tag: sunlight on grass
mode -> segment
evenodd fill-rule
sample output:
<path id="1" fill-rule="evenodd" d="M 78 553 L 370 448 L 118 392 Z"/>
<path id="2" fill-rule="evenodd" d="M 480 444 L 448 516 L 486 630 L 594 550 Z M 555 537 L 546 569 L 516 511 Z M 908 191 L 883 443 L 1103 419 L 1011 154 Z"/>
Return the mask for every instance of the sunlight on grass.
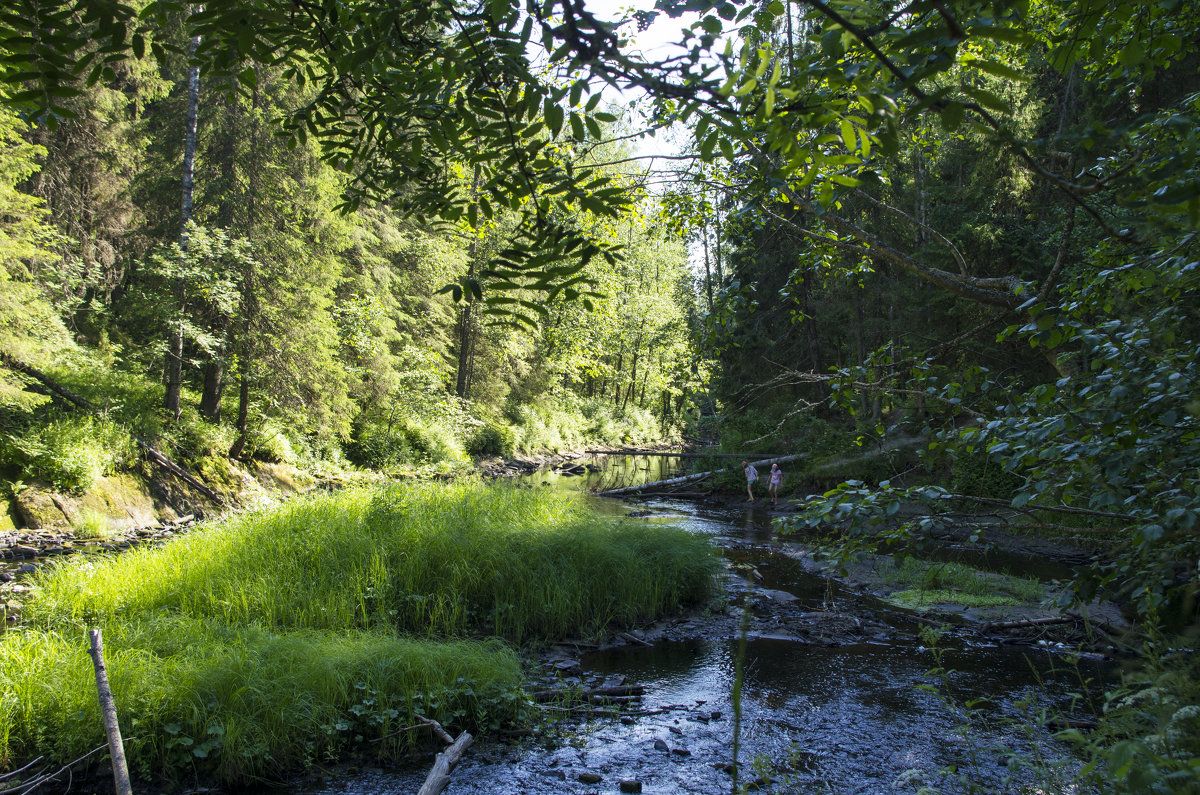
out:
<path id="1" fill-rule="evenodd" d="M 27 626 L 0 637 L 0 764 L 42 753 L 66 760 L 103 743 L 83 629 L 95 625 L 104 629 L 111 677 L 131 741 L 130 757 L 146 771 L 201 769 L 225 783 L 244 783 L 342 756 L 346 750 L 388 757 L 412 741 L 412 732 L 372 744 L 423 713 L 452 727 L 489 731 L 523 717 L 519 659 L 507 644 L 601 633 L 678 610 L 711 594 L 718 565 L 706 540 L 675 528 L 600 518 L 569 497 L 546 492 L 471 483 L 361 489 L 301 498 L 275 510 L 243 515 L 193 531 L 159 548 L 139 548 L 117 556 L 67 559 L 31 578 L 34 589 L 22 610 Z"/>

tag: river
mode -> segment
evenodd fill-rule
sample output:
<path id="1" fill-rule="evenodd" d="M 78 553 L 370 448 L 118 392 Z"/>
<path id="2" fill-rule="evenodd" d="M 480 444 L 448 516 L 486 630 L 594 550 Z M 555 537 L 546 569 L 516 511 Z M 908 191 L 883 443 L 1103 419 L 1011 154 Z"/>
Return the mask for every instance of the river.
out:
<path id="1" fill-rule="evenodd" d="M 1029 719 L 1041 710 L 1072 716 L 1088 716 L 1076 698 L 1095 694 L 1107 670 L 1094 663 L 1077 663 L 1053 649 L 974 643 L 948 637 L 939 643 L 940 658 L 919 633 L 919 617 L 837 584 L 797 563 L 805 541 L 779 538 L 771 529 L 771 513 L 758 505 L 717 506 L 679 500 L 652 499 L 633 504 L 589 497 L 600 511 L 617 514 L 652 512 L 644 521 L 667 521 L 711 538 L 728 559 L 727 605 L 719 612 L 666 622 L 652 646 L 634 644 L 582 653 L 567 680 L 587 684 L 626 682 L 645 686 L 645 696 L 626 715 L 587 719 L 564 712 L 563 723 L 536 738 L 509 745 L 484 739 L 473 746 L 456 770 L 446 793 L 600 793 L 639 790 L 648 793 L 730 793 L 733 785 L 734 690 L 741 669 L 740 779 L 763 791 L 795 793 L 900 793 L 931 787 L 940 792 L 1018 792 L 1037 783 L 1037 775 L 1018 768 L 1018 760 L 1037 760 L 1069 777 L 1071 758 Z M 615 456 L 602 461 L 584 479 L 539 471 L 524 480 L 533 488 L 608 487 L 666 476 L 680 465 L 674 458 Z M 292 790 L 313 795 L 357 795 L 417 792 L 428 768 L 393 771 L 369 769 L 315 781 Z M 754 625 L 748 636 L 738 630 L 747 606 Z M 839 621 L 857 628 L 854 633 L 821 630 Z M 1009 572 L 1027 567 L 1009 555 L 1001 563 Z"/>

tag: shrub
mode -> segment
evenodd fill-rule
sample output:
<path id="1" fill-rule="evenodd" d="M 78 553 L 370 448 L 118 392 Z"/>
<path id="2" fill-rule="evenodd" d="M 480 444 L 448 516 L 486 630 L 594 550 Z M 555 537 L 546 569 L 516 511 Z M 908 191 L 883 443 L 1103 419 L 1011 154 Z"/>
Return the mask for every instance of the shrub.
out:
<path id="1" fill-rule="evenodd" d="M 495 420 L 489 420 L 475 430 L 469 439 L 466 448 L 467 452 L 474 456 L 482 456 L 493 455 L 507 458 L 513 455 L 516 442 L 516 435 L 512 427 Z"/>
<path id="2" fill-rule="evenodd" d="M 27 477 L 44 481 L 61 491 L 83 492 L 91 488 L 96 479 L 136 460 L 136 450 L 127 430 L 114 423 L 84 415 L 65 415 L 20 434 L 5 436 L 2 452 L 6 464 L 20 468 Z"/>
<path id="3" fill-rule="evenodd" d="M 951 487 L 953 491 L 963 494 L 1002 499 L 1011 499 L 1023 482 L 1019 476 L 1005 469 L 1001 464 L 993 460 L 984 449 L 977 448 L 969 452 L 964 449 L 955 451 L 951 467 Z"/>
<path id="4" fill-rule="evenodd" d="M 623 413 L 606 400 L 596 398 L 582 399 L 566 394 L 536 404 L 510 404 L 507 414 L 514 426 L 516 449 L 527 451 L 549 450 L 557 451 L 582 447 L 592 444 L 639 444 L 657 441 L 662 438 L 662 432 L 652 411 L 638 407 L 628 407 Z"/>

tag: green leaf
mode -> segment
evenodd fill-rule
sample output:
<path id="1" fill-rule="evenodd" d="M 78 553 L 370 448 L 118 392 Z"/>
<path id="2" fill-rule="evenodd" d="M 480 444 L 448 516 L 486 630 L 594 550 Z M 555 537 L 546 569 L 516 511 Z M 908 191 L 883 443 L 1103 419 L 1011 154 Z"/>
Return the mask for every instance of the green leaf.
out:
<path id="1" fill-rule="evenodd" d="M 562 107 L 547 98 L 545 101 L 545 116 L 547 124 L 552 132 L 556 137 L 560 134 L 564 119 L 564 111 Z"/>

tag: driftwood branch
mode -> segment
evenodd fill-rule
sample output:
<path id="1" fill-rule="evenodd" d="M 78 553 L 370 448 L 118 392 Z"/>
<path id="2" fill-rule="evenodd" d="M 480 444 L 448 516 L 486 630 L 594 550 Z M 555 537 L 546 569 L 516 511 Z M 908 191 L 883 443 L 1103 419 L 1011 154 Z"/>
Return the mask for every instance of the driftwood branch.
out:
<path id="1" fill-rule="evenodd" d="M 93 629 L 89 631 L 90 643 L 90 653 L 93 661 L 99 701 L 112 763 L 116 795 L 133 795 L 113 696 L 109 685 L 103 653 L 103 643 L 100 629 Z"/>
<path id="2" fill-rule="evenodd" d="M 417 795 L 439 795 L 449 783 L 451 773 L 460 759 L 473 742 L 473 736 L 464 731 L 445 751 L 438 754 L 433 767 L 419 791 Z"/>

